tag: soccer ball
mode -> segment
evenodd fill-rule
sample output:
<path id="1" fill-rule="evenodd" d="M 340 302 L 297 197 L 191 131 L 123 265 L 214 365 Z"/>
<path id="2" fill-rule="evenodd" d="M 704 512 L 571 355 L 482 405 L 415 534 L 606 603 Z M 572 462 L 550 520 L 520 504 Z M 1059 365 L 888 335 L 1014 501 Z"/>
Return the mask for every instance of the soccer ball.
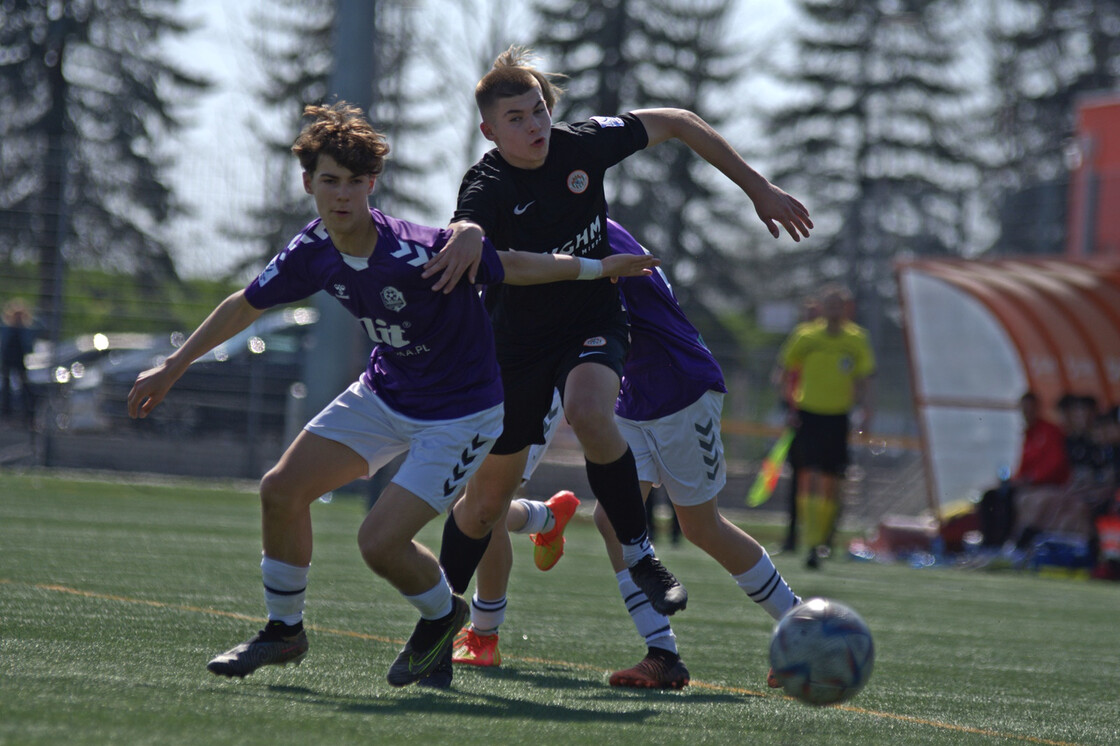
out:
<path id="1" fill-rule="evenodd" d="M 775 676 L 781 683 L 786 693 L 808 704 L 822 706 L 849 700 L 863 688 L 871 675 L 874 659 L 874 649 L 870 630 L 862 618 L 847 605 L 825 598 L 812 598 L 790 609 L 778 622 L 772 634 L 770 646 L 770 662 Z"/>

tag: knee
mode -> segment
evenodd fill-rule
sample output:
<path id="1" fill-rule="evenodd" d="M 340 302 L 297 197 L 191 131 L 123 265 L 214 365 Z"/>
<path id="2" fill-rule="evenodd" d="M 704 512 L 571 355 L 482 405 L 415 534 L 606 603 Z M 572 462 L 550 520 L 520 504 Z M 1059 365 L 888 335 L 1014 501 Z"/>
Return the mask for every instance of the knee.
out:
<path id="1" fill-rule="evenodd" d="M 602 411 L 598 408 L 581 402 L 577 402 L 564 410 L 565 417 L 575 433 L 581 440 L 590 434 L 600 433 L 614 425 L 613 410 Z"/>
<path id="2" fill-rule="evenodd" d="M 300 502 L 299 496 L 290 488 L 290 483 L 279 473 L 274 469 L 267 472 L 260 482 L 259 492 L 263 514 L 267 516 L 278 516 L 293 513 Z"/>
<path id="3" fill-rule="evenodd" d="M 474 538 L 481 538 L 491 531 L 505 515 L 508 508 L 509 501 L 502 495 L 480 493 L 472 494 L 468 492 L 467 496 L 457 506 L 454 514 L 456 523 L 461 531 L 468 536 Z"/>
<path id="4" fill-rule="evenodd" d="M 358 533 L 357 541 L 360 554 L 367 565 L 373 572 L 380 576 L 385 577 L 395 552 L 384 536 L 380 535 L 376 527 L 364 522 Z"/>

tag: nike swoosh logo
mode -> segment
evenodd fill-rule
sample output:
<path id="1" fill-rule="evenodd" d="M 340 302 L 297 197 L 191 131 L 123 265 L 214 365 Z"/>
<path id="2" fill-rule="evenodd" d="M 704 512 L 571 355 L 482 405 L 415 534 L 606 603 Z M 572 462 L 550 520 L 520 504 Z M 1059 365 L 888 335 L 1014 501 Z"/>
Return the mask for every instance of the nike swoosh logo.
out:
<path id="1" fill-rule="evenodd" d="M 588 356 L 598 354 L 606 354 L 602 351 L 586 351 L 581 353 L 578 357 L 581 359 Z"/>
<path id="2" fill-rule="evenodd" d="M 513 210 L 514 215 L 522 215 L 531 205 L 535 203 L 535 200 L 530 202 L 523 205 L 516 205 Z"/>

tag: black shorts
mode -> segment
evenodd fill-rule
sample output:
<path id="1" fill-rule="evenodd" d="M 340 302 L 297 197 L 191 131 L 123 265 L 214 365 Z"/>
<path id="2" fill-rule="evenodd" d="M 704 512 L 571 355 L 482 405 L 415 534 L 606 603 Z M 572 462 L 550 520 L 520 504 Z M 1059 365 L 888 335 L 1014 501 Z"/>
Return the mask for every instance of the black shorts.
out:
<path id="1" fill-rule="evenodd" d="M 849 430 L 849 419 L 847 414 L 831 415 L 816 414 L 799 410 L 800 425 L 797 434 L 799 449 L 800 468 L 843 477 L 849 462 L 848 440 Z"/>
<path id="2" fill-rule="evenodd" d="M 503 431 L 490 452 L 499 455 L 514 454 L 531 445 L 544 443 L 544 420 L 551 407 L 554 389 L 558 389 L 563 397 L 566 380 L 572 369 L 584 363 L 602 364 L 610 368 L 621 378 L 624 363 L 629 351 L 629 328 L 623 313 L 610 320 L 578 331 L 562 341 L 548 347 L 531 349 L 498 344 L 498 359 L 501 371 L 505 400 Z"/>

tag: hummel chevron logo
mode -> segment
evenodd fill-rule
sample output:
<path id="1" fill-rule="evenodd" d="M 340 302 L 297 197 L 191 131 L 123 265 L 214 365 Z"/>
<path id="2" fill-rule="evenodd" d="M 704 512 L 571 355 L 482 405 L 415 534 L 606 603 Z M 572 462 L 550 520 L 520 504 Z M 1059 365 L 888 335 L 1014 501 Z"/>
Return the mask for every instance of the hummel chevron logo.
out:
<path id="1" fill-rule="evenodd" d="M 453 467 L 451 478 L 445 480 L 443 487 L 445 497 L 449 496 L 455 492 L 468 473 L 466 467 L 477 459 L 479 449 L 489 442 L 477 434 L 473 438 L 468 448 L 464 449 L 460 458 L 460 462 Z"/>
<path id="2" fill-rule="evenodd" d="M 393 258 L 402 258 L 412 256 L 406 262 L 412 266 L 421 266 L 429 261 L 430 255 L 425 247 L 399 239 L 398 240 L 401 247 L 398 251 L 390 253 Z"/>
<path id="3" fill-rule="evenodd" d="M 702 449 L 712 455 L 703 457 L 704 463 L 713 469 L 707 473 L 708 480 L 714 480 L 719 470 L 719 465 L 721 458 L 720 452 L 714 448 L 717 440 L 717 435 L 714 431 L 714 419 L 710 419 L 705 425 L 694 423 L 694 428 L 701 437 L 698 438 L 698 442 Z"/>
<path id="4" fill-rule="evenodd" d="M 535 203 L 535 199 L 523 205 L 516 205 L 513 210 L 514 215 L 518 216 L 523 214 L 531 205 Z"/>

